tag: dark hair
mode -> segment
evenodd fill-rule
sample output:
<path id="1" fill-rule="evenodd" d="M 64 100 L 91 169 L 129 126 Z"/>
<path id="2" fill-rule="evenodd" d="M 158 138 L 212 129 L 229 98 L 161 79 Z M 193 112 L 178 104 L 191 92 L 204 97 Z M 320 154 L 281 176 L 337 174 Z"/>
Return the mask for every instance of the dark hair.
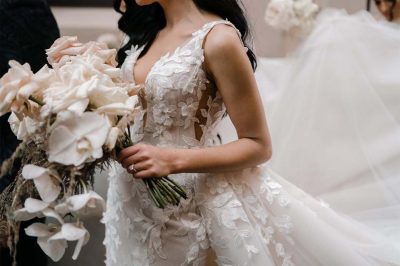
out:
<path id="1" fill-rule="evenodd" d="M 114 0 L 114 9 L 122 15 L 118 23 L 119 29 L 129 37 L 129 41 L 118 51 L 118 62 L 121 65 L 125 59 L 127 50 L 133 45 L 145 46 L 143 53 L 146 53 L 158 33 L 166 24 L 165 16 L 161 6 L 157 3 L 144 6 L 138 6 L 134 0 L 125 1 L 126 9 L 120 10 L 121 0 Z M 217 15 L 224 19 L 228 19 L 241 32 L 243 43 L 249 48 L 247 54 L 254 70 L 256 69 L 257 65 L 256 57 L 247 41 L 252 42 L 250 31 L 243 9 L 243 5 L 240 0 L 193 0 L 194 4 L 199 8 Z"/>
<path id="2" fill-rule="evenodd" d="M 391 3 L 390 14 L 389 21 L 393 21 L 394 19 L 395 14 L 394 13 L 397 3 L 397 0 L 375 0 L 376 7 L 377 6 L 378 6 L 383 2 L 387 2 Z"/>

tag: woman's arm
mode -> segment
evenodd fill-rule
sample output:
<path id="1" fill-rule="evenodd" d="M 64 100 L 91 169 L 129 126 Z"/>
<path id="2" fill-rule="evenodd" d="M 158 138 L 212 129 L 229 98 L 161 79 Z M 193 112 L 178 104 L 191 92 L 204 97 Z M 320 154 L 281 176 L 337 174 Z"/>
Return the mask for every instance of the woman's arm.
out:
<path id="1" fill-rule="evenodd" d="M 222 97 L 228 112 L 237 132 L 239 139 L 230 143 L 214 147 L 195 149 L 165 149 L 143 144 L 139 144 L 128 148 L 121 152 L 119 159 L 123 166 L 127 168 L 134 163 L 136 169 L 130 171 L 137 178 L 160 176 L 176 173 L 191 172 L 220 172 L 237 170 L 255 166 L 270 159 L 272 151 L 270 137 L 262 104 L 252 68 L 240 39 L 233 28 L 225 25 L 217 25 L 209 34 L 204 44 L 205 54 L 205 64 L 206 68 L 213 78 Z"/>

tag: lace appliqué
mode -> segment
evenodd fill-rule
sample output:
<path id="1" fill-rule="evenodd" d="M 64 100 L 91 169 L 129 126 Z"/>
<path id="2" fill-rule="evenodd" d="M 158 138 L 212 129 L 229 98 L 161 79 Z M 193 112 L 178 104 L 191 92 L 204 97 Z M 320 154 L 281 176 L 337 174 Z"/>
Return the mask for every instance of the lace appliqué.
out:
<path id="1" fill-rule="evenodd" d="M 281 213 L 287 213 L 283 210 L 290 207 L 290 199 L 280 184 L 275 181 L 266 173 L 259 172 L 253 169 L 249 169 L 236 175 L 231 173 L 225 175 L 211 176 L 207 178 L 206 183 L 209 195 L 204 195 L 206 212 L 212 212 L 216 217 L 220 225 L 230 230 L 230 236 L 224 235 L 219 236 L 220 240 L 212 242 L 212 246 L 217 249 L 223 249 L 226 241 L 234 241 L 240 249 L 246 250 L 247 259 L 243 260 L 241 265 L 255 265 L 252 258 L 260 253 L 260 248 L 254 244 L 254 239 L 261 236 L 262 241 L 264 245 L 269 246 L 275 260 L 282 265 L 294 265 L 291 259 L 292 255 L 287 252 L 294 242 L 290 236 L 294 226 L 290 217 Z M 251 187 L 247 184 L 254 183 L 254 179 L 258 177 L 259 187 L 258 191 L 254 191 L 254 184 Z M 253 223 L 257 224 L 254 231 L 241 229 L 243 228 L 250 228 Z M 237 265 L 228 262 L 227 258 L 223 258 L 223 265 Z M 208 233 L 214 235 L 219 233 L 214 231 Z M 286 247 L 281 241 L 287 242 Z M 250 226 L 242 226 L 247 223 Z"/>

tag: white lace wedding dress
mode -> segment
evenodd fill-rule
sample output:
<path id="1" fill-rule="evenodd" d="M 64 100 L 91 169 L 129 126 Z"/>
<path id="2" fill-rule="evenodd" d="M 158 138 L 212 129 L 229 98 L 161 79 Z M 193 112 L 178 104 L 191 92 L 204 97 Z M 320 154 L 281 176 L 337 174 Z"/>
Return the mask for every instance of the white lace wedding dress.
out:
<path id="1" fill-rule="evenodd" d="M 337 213 L 321 202 L 311 197 L 264 166 L 223 174 L 178 174 L 170 176 L 185 188 L 189 196 L 188 200 L 182 201 L 179 207 L 169 206 L 164 209 L 157 208 L 150 199 L 142 181 L 133 179 L 122 167 L 116 164 L 109 178 L 107 210 L 103 219 L 106 226 L 105 244 L 107 249 L 106 265 L 127 266 L 161 265 L 166 266 L 191 265 L 205 265 L 206 251 L 211 247 L 216 253 L 218 265 L 252 266 L 279 265 L 326 265 L 339 266 L 400 265 L 400 250 L 398 246 L 351 219 Z M 192 149 L 215 145 L 216 133 L 215 129 L 225 112 L 223 100 L 201 67 L 204 59 L 202 46 L 205 35 L 217 24 L 226 24 L 234 27 L 230 22 L 221 20 L 207 24 L 193 35 L 192 39 L 172 53 L 164 56 L 153 66 L 145 82 L 147 109 L 142 141 L 159 146 Z M 127 79 L 133 82 L 133 68 L 141 49 L 132 49 L 123 66 Z"/>

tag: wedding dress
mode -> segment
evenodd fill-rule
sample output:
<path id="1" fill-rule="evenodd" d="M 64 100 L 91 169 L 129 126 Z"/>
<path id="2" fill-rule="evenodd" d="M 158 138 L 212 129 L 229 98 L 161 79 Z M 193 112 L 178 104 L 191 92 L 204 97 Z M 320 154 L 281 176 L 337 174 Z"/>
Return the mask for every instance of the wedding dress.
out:
<path id="1" fill-rule="evenodd" d="M 313 198 L 269 169 L 264 165 L 236 172 L 199 174 L 186 173 L 169 175 L 184 187 L 189 197 L 178 206 L 168 206 L 164 209 L 157 208 L 150 199 L 142 181 L 135 179 L 116 163 L 110 175 L 107 208 L 103 220 L 106 226 L 106 236 L 104 242 L 107 249 L 106 265 L 130 266 L 161 265 L 166 266 L 189 265 L 205 265 L 206 251 L 211 247 L 215 251 L 218 265 L 252 266 L 279 265 L 330 265 L 335 266 L 400 265 L 400 247 L 357 222 L 336 212 L 320 201 Z M 216 129 L 226 110 L 221 96 L 207 77 L 202 67 L 204 58 L 202 46 L 205 37 L 212 28 L 219 24 L 234 25 L 227 21 L 222 20 L 205 24 L 203 28 L 195 32 L 190 40 L 170 54 L 163 56 L 152 68 L 144 84 L 147 104 L 143 134 L 138 136 L 141 141 L 163 147 L 193 149 L 216 145 Z M 134 83 L 133 67 L 142 49 L 132 48 L 123 66 L 127 79 Z"/>

